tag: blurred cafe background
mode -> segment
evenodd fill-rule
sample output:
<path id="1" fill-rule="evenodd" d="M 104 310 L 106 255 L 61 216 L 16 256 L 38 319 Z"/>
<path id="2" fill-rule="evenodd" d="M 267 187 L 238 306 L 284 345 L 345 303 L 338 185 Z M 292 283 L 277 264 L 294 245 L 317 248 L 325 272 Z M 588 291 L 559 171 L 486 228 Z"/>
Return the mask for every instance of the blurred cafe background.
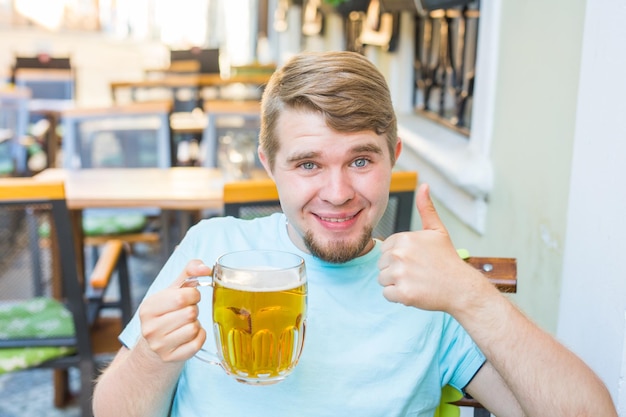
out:
<path id="1" fill-rule="evenodd" d="M 623 127 L 626 55 L 624 48 L 626 9 L 620 1 L 600 0 L 121 0 L 0 0 L 0 177 L 54 178 L 89 169 L 199 167 L 219 170 L 222 181 L 254 178 L 260 167 L 255 155 L 259 122 L 259 99 L 272 72 L 296 52 L 307 50 L 349 50 L 366 55 L 386 76 L 396 108 L 403 151 L 397 169 L 418 171 L 420 182 L 429 182 L 438 208 L 456 246 L 478 256 L 517 258 L 517 293 L 509 295 L 531 318 L 582 357 L 604 379 L 622 415 L 626 417 L 626 268 L 620 258 L 626 250 L 626 196 L 620 178 L 626 178 L 626 131 Z M 190 217 L 155 207 L 142 207 L 120 223 L 140 223 L 141 231 L 162 232 L 165 222 L 177 229 L 167 237 L 140 238 L 131 257 L 131 281 L 140 288 L 132 296 L 139 298 L 184 229 L 199 217 L 222 214 L 218 204 Z M 85 235 L 95 243 L 113 214 L 94 208 L 83 212 Z M 0 416 L 18 415 L 4 409 L 11 382 L 0 375 Z M 0 233 L 0 267 L 11 253 L 8 235 Z M 93 188 L 106 188 L 107 176 L 94 180 Z M 413 212 L 411 229 L 421 228 L 419 216 Z M 137 264 L 147 250 L 151 264 Z M 93 255 L 86 239 L 85 257 Z"/>

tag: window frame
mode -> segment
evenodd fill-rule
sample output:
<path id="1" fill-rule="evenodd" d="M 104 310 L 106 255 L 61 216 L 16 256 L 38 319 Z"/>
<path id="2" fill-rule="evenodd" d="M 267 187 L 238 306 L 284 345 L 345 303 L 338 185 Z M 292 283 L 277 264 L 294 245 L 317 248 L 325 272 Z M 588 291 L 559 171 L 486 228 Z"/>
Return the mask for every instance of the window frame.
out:
<path id="1" fill-rule="evenodd" d="M 403 151 L 398 161 L 398 165 L 403 168 L 418 169 L 421 182 L 430 183 L 432 195 L 465 224 L 479 234 L 485 234 L 489 197 L 493 189 L 494 175 L 491 150 L 495 104 L 499 39 L 499 21 L 501 0 L 492 0 L 481 4 L 477 53 L 471 130 L 469 139 L 465 136 L 412 111 L 398 113 L 398 134 L 403 142 Z"/>

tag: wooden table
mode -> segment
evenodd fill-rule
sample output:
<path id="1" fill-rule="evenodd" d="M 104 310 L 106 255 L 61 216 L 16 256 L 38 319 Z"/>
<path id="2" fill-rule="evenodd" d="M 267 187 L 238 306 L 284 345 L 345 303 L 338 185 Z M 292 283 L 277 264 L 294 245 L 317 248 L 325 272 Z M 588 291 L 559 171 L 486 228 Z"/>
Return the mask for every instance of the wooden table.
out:
<path id="1" fill-rule="evenodd" d="M 138 96 L 138 91 L 155 90 L 169 90 L 171 95 L 175 101 L 175 111 L 189 111 L 192 109 L 183 110 L 188 107 L 190 100 L 194 102 L 196 106 L 201 106 L 203 94 L 202 89 L 209 87 L 223 87 L 235 84 L 242 84 L 263 87 L 269 80 L 272 74 L 248 74 L 236 75 L 229 77 L 221 77 L 220 74 L 172 74 L 153 79 L 149 78 L 139 80 L 115 81 L 110 83 L 110 89 L 113 102 L 118 102 L 120 98 L 118 95 L 121 91 L 130 91 L 130 101 L 141 101 Z M 179 92 L 189 90 L 192 92 L 190 98 L 179 100 L 177 97 Z"/>
<path id="2" fill-rule="evenodd" d="M 209 210 L 219 212 L 223 209 L 223 185 L 224 181 L 221 171 L 216 168 L 192 167 L 177 167 L 168 169 L 152 168 L 126 168 L 84 169 L 76 170 L 57 168 L 45 169 L 34 178 L 48 180 L 64 180 L 66 188 L 66 198 L 68 206 L 75 214 L 75 230 L 80 231 L 82 210 L 93 208 L 142 208 L 149 207 L 162 209 L 166 220 L 173 213 L 196 213 L 201 210 Z M 165 226 L 162 230 L 164 257 L 168 255 L 172 247 L 169 229 Z M 180 233 L 184 233 L 190 224 L 191 216 L 181 216 Z M 266 173 L 260 169 L 252 173 L 253 178 L 266 178 Z M 82 248 L 82 235 L 76 238 Z"/>
<path id="3" fill-rule="evenodd" d="M 85 169 L 75 170 L 56 168 L 47 169 L 36 175 L 36 179 L 49 179 L 63 180 L 66 185 L 66 197 L 69 208 L 75 210 L 91 208 L 111 208 L 152 207 L 168 210 L 222 209 L 223 179 L 220 169 L 192 167 L 176 167 L 167 169 L 153 168 L 125 168 Z"/>
<path id="4" fill-rule="evenodd" d="M 137 88 L 148 88 L 163 87 L 167 88 L 200 87 L 222 86 L 237 83 L 263 85 L 269 81 L 271 74 L 248 74 L 236 75 L 229 77 L 223 77 L 219 74 L 178 74 L 174 75 L 169 75 L 157 78 L 148 78 L 140 80 L 128 81 L 115 81 L 110 83 L 110 88 L 113 95 L 117 89 L 126 88 L 136 89 Z"/>
<path id="5" fill-rule="evenodd" d="M 78 269 L 84 279 L 84 250 L 82 230 L 82 210 L 92 208 L 117 208 L 150 207 L 161 208 L 166 214 L 175 211 L 192 212 L 206 209 L 223 210 L 223 177 L 220 169 L 195 167 L 178 167 L 165 169 L 155 168 L 119 168 L 74 170 L 57 168 L 49 168 L 36 175 L 35 179 L 48 180 L 63 180 L 66 187 L 66 201 L 72 212 L 72 221 L 74 225 L 77 261 L 83 265 Z M 55 402 L 63 405 L 68 393 L 67 372 L 55 372 Z M 172 248 L 168 227 L 162 227 L 163 256 L 165 260 Z M 261 171 L 255 171 L 252 176 L 258 178 L 267 175 Z M 188 225 L 180 224 L 181 234 L 186 231 Z"/>

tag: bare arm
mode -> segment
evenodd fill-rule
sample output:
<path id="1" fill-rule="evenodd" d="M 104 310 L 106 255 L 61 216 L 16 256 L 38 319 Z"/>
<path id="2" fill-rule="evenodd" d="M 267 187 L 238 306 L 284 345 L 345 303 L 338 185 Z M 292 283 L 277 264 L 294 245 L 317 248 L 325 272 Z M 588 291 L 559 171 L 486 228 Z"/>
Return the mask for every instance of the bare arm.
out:
<path id="1" fill-rule="evenodd" d="M 186 360 L 190 358 L 201 348 L 206 336 L 197 319 L 198 313 L 197 304 L 200 299 L 198 291 L 193 288 L 180 288 L 183 281 L 189 276 L 208 275 L 211 271 L 199 261 L 191 261 L 183 272 L 170 287 L 145 299 L 140 308 L 139 313 L 141 320 L 142 335 L 136 345 L 130 350 L 124 347 L 120 350 L 111 364 L 98 380 L 94 394 L 93 407 L 95 417 L 144 416 L 168 416 L 178 378 Z"/>
<path id="2" fill-rule="evenodd" d="M 493 414 L 499 417 L 525 417 L 521 407 L 511 391 L 505 383 L 500 375 L 489 362 L 486 362 L 476 374 L 465 389 L 470 395 Z"/>
<path id="3" fill-rule="evenodd" d="M 464 303 L 459 305 L 459 310 L 455 316 L 476 342 L 494 367 L 504 379 L 528 416 L 550 415 L 555 416 L 617 416 L 616 411 L 607 390 L 597 376 L 579 358 L 534 324 L 492 286 L 486 286 L 481 289 L 477 286 L 475 294 L 468 296 Z M 491 385 L 487 383 L 482 387 L 474 387 L 478 389 L 489 390 Z M 485 398 L 485 404 L 489 404 L 489 400 Z"/>
<path id="4" fill-rule="evenodd" d="M 448 312 L 461 324 L 484 353 L 490 363 L 515 397 L 499 399 L 488 394 L 496 388 L 499 377 L 485 373 L 470 384 L 469 393 L 476 394 L 481 403 L 502 410 L 516 410 L 517 404 L 500 404 L 504 402 L 517 402 L 527 417 L 538 417 L 548 415 L 557 417 L 586 416 L 618 416 L 606 388 L 590 368 L 575 355 L 530 321 L 479 272 L 458 257 L 446 230 L 437 214 L 430 198 L 427 186 L 422 185 L 418 191 L 417 206 L 425 230 L 397 234 L 385 240 L 379 265 L 380 271 L 379 282 L 384 286 L 383 293 L 388 300 L 424 309 Z"/>

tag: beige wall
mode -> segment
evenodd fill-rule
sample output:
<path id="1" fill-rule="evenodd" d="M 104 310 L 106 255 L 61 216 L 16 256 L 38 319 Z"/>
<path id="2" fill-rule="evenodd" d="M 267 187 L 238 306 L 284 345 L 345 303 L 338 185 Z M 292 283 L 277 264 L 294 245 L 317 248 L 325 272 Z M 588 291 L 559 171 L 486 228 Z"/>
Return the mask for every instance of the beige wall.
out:
<path id="1" fill-rule="evenodd" d="M 143 69 L 166 66 L 169 58 L 168 51 L 163 45 L 152 42 L 139 42 L 116 39 L 98 34 L 82 33 L 53 33 L 43 30 L 32 29 L 10 30 L 0 28 L 0 73 L 6 73 L 12 64 L 16 54 L 31 56 L 43 50 L 53 56 L 70 56 L 77 75 L 76 99 L 79 105 L 97 106 L 109 104 L 111 100 L 109 86 L 111 81 L 143 78 Z"/>
<path id="2" fill-rule="evenodd" d="M 497 86 L 491 159 L 494 165 L 494 189 L 490 197 L 485 235 L 480 237 L 448 214 L 444 217 L 457 246 L 469 248 L 474 254 L 513 257 L 518 259 L 519 291 L 514 298 L 523 310 L 548 331 L 555 332 L 558 316 L 571 160 L 575 122 L 582 34 L 585 8 L 585 0 L 531 0 L 523 2 L 502 2 L 500 44 Z"/>

